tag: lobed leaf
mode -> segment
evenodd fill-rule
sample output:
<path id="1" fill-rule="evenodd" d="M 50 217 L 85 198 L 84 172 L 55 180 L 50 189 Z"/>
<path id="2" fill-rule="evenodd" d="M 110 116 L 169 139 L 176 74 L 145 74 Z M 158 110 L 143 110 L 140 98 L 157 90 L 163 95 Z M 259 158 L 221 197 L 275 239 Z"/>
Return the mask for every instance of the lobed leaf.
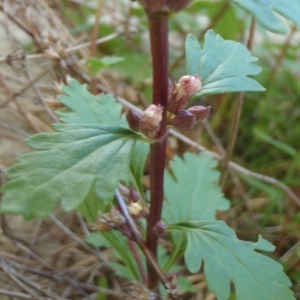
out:
<path id="1" fill-rule="evenodd" d="M 184 257 L 188 269 L 192 272 L 197 272 L 203 266 L 205 276 L 209 289 L 214 291 L 218 300 L 224 300 L 229 299 L 231 281 L 234 285 L 237 299 L 250 300 L 256 299 L 263 300 L 290 300 L 295 299 L 291 290 L 288 288 L 291 284 L 288 278 L 284 273 L 281 265 L 268 257 L 255 251 L 256 250 L 271 251 L 275 249 L 270 243 L 260 237 L 259 241 L 256 243 L 242 241 L 237 238 L 233 230 L 222 221 L 210 220 L 212 221 L 196 221 L 176 224 L 168 227 L 169 231 L 183 231 L 187 237 L 187 244 Z"/>
<path id="2" fill-rule="evenodd" d="M 248 76 L 257 74 L 261 71 L 260 67 L 252 63 L 258 59 L 253 57 L 245 46 L 235 41 L 224 40 L 220 35 L 215 34 L 213 30 L 209 30 L 205 35 L 205 41 L 203 49 L 201 47 L 198 41 L 193 35 L 189 34 L 186 40 L 186 68 L 187 74 L 198 74 L 202 81 L 202 89 L 191 99 L 195 99 L 202 95 L 223 93 L 227 92 L 250 91 L 264 91 L 265 89 L 256 81 Z"/>
<path id="3" fill-rule="evenodd" d="M 67 110 L 63 109 L 58 112 L 63 122 L 75 124 L 107 124 L 125 127 L 128 128 L 127 120 L 121 115 L 122 109 L 122 105 L 116 102 L 115 98 L 111 95 L 99 95 L 95 96 L 89 93 L 86 88 L 86 85 L 81 85 L 77 80 L 71 79 L 69 86 L 62 87 L 65 94 L 58 97 L 61 102 L 69 109 Z M 142 143 L 138 142 L 132 151 L 130 161 L 131 182 L 136 190 L 142 195 L 142 183 L 141 183 L 145 162 L 147 158 L 149 150 L 149 145 L 146 143 Z M 91 213 L 93 213 L 97 206 L 97 200 L 92 194 L 80 207 L 80 213 L 89 220 Z M 117 57 L 112 57 L 112 61 L 116 58 L 117 61 Z"/>
<path id="4" fill-rule="evenodd" d="M 44 217 L 52 210 L 57 202 L 61 200 L 63 208 L 67 211 L 74 209 L 88 197 L 92 189 L 97 197 L 98 209 L 93 212 L 95 218 L 98 210 L 112 200 L 119 181 L 129 182 L 129 173 L 130 155 L 136 141 L 139 136 L 131 130 L 119 127 L 94 124 L 66 124 L 54 126 L 56 133 L 43 133 L 30 137 L 27 141 L 30 146 L 40 151 L 23 155 L 19 159 L 19 163 L 12 167 L 7 173 L 7 177 L 12 180 L 3 187 L 4 196 L 0 208 L 1 213 L 24 214 L 25 218 Z"/>
<path id="5" fill-rule="evenodd" d="M 291 21 L 298 26 L 300 26 L 300 21 L 299 17 L 300 13 L 300 0 L 290 0 L 286 1 L 280 0 L 233 0 L 233 2 L 239 6 L 247 12 L 256 19 L 258 23 L 266 29 L 273 32 L 283 34 L 287 33 L 287 26 L 280 19 L 276 14 L 277 13 L 281 15 L 287 19 Z"/>
<path id="6" fill-rule="evenodd" d="M 81 85 L 77 80 L 73 79 L 69 82 L 69 86 L 64 86 L 63 89 L 65 95 L 59 95 L 58 98 L 68 109 L 62 109 L 57 112 L 63 122 L 70 124 L 105 124 L 128 127 L 125 118 L 121 115 L 122 105 L 116 102 L 115 98 L 111 95 L 107 94 L 107 95 L 102 94 L 95 96 L 88 92 L 85 85 Z"/>
<path id="7" fill-rule="evenodd" d="M 217 183 L 221 174 L 215 168 L 217 164 L 216 160 L 208 153 L 203 152 L 199 155 L 188 153 L 184 154 L 183 159 L 176 157 L 170 164 L 170 169 L 165 172 L 165 200 L 163 204 L 163 210 L 162 217 L 166 224 L 172 224 L 191 220 L 195 221 L 202 220 L 215 220 L 215 215 L 217 210 L 224 210 L 229 208 L 229 201 L 224 198 L 220 188 Z M 182 232 L 172 232 L 172 238 L 175 243 L 168 262 L 164 268 L 168 269 L 184 251 L 186 243 L 186 239 Z"/>
<path id="8" fill-rule="evenodd" d="M 224 210 L 229 208 L 229 201 L 224 198 L 220 188 L 217 184 L 220 174 L 215 168 L 217 164 L 216 160 L 208 153 L 203 152 L 199 155 L 188 153 L 184 154 L 183 159 L 176 157 L 170 164 L 170 170 L 165 172 L 165 199 L 163 209 L 163 218 L 167 224 L 172 224 L 188 220 L 194 221 L 199 220 L 214 220 L 215 216 L 216 210 Z"/>
<path id="9" fill-rule="evenodd" d="M 59 99 L 67 107 L 59 112 L 62 121 L 70 125 L 55 125 L 56 133 L 45 133 L 36 135 L 28 139 L 27 143 L 32 147 L 40 151 L 27 154 L 19 157 L 19 163 L 10 169 L 6 175 L 12 180 L 3 187 L 4 196 L 0 209 L 1 213 L 23 214 L 27 220 L 36 216 L 45 217 L 53 208 L 60 199 L 64 210 L 70 210 L 75 208 L 90 222 L 95 221 L 98 211 L 104 208 L 113 198 L 116 186 L 119 181 L 140 183 L 136 177 L 141 174 L 143 166 L 136 166 L 136 164 L 144 162 L 146 158 L 148 145 L 135 147 L 140 136 L 127 128 L 127 122 L 121 114 L 122 106 L 110 95 L 102 95 L 94 96 L 88 92 L 85 85 L 81 85 L 78 81 L 72 79 L 69 86 L 62 88 L 67 95 L 60 95 Z M 132 170 L 135 178 L 130 178 Z"/>

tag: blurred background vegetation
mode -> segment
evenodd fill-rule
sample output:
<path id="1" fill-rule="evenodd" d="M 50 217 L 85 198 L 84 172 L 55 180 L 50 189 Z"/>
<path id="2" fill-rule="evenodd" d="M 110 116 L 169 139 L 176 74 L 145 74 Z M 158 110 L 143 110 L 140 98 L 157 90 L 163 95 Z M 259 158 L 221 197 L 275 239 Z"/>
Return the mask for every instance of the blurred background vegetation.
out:
<path id="1" fill-rule="evenodd" d="M 146 16 L 136 2 L 116 0 L 104 1 L 66 0 L 2 1 L 1 7 L 1 37 L 3 45 L 1 50 L 0 81 L 1 96 L 0 101 L 0 159 L 1 181 L 5 182 L 4 174 L 6 169 L 15 163 L 16 156 L 29 151 L 23 142 L 24 137 L 42 131 L 52 131 L 50 124 L 56 121 L 52 112 L 61 105 L 56 99 L 62 84 L 66 84 L 71 76 L 87 84 L 93 93 L 108 91 L 143 109 L 151 103 L 151 65 Z M 238 136 L 232 160 L 252 171 L 275 178 L 287 186 L 300 198 L 300 49 L 300 30 L 286 20 L 289 31 L 286 35 L 270 33 L 257 24 L 253 41 L 252 55 L 258 58 L 257 63 L 263 70 L 255 79 L 267 90 L 261 93 L 246 93 L 243 107 Z M 291 279 L 296 297 L 300 300 L 300 219 L 299 206 L 287 196 L 279 187 L 245 175 L 241 176 L 238 186 L 229 176 L 224 188 L 225 196 L 232 201 L 232 208 L 220 216 L 235 229 L 240 238 L 254 241 L 260 233 L 278 247 L 272 257 L 284 264 L 286 272 Z M 252 17 L 228 1 L 194 1 L 187 9 L 174 16 L 170 22 L 170 78 L 174 82 L 185 74 L 185 37 L 191 32 L 203 44 L 204 33 L 211 28 L 224 38 L 246 43 Z M 16 257 L 7 254 L 25 257 L 29 255 L 33 268 L 39 264 L 37 260 L 16 246 L 24 235 L 31 241 L 30 249 L 48 261 L 55 259 L 60 262 L 56 267 L 69 276 L 77 271 L 81 274 L 76 280 L 84 280 L 92 270 L 88 263 L 80 265 L 79 261 L 91 259 L 92 253 L 84 253 L 76 243 L 70 246 L 70 235 L 66 230 L 63 235 L 54 230 L 52 220 L 36 221 L 24 227 L 24 221 L 15 217 L 8 217 L 3 224 L 0 242 L 3 248 L 0 253 L 5 259 L 16 261 Z M 208 122 L 214 135 L 215 141 L 202 123 L 187 136 L 219 154 L 218 142 L 226 148 L 232 132 L 232 125 L 236 102 L 236 94 L 209 96 L 196 100 L 201 105 L 212 105 L 212 110 Z M 70 229 L 84 239 L 81 221 L 73 213 L 67 217 L 58 210 L 55 215 Z M 186 299 L 214 299 L 212 294 L 206 291 L 201 277 L 191 279 L 197 291 L 197 294 L 186 294 Z M 181 154 L 190 147 L 171 138 L 168 149 L 168 155 Z M 114 278 L 104 283 L 98 273 L 99 286 L 122 291 L 124 283 Z M 2 264 L 0 288 L 9 290 L 12 282 Z M 64 290 L 66 298 L 81 299 L 73 285 L 68 294 L 63 283 L 58 289 Z M 95 290 L 99 300 L 106 293 Z M 97 44 L 97 40 L 109 36 L 107 40 Z M 10 229 L 15 233 L 12 237 L 7 234 Z M 51 285 L 49 277 L 46 284 Z M 67 250 L 61 255 L 62 248 Z M 24 260 L 18 264 L 27 264 Z"/>

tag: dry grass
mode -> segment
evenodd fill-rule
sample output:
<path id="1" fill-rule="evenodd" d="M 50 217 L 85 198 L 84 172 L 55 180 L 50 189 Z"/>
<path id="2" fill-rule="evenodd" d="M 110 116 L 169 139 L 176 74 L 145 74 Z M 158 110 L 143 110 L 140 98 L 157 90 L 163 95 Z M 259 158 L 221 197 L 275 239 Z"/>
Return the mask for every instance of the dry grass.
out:
<path id="1" fill-rule="evenodd" d="M 88 37 L 80 37 L 80 42 L 76 42 L 68 32 L 58 12 L 54 2 L 39 1 L 4 1 L 1 5 L 1 59 L 0 86 L 1 90 L 0 101 L 0 164 L 1 178 L 4 183 L 3 173 L 16 162 L 16 157 L 31 150 L 24 144 L 24 138 L 42 131 L 52 131 L 51 123 L 59 122 L 53 111 L 60 106 L 55 95 L 60 92 L 60 84 L 66 84 L 71 76 L 76 77 L 83 81 L 88 79 L 81 67 L 80 59 L 85 59 L 89 53 L 88 48 L 91 44 Z M 109 251 L 105 253 L 91 247 L 84 240 L 88 232 L 85 222 L 76 213 L 62 214 L 58 208 L 48 219 L 26 222 L 20 216 L 1 216 L 0 247 L 0 299 L 96 299 L 97 295 L 110 295 L 110 299 L 124 299 L 123 288 L 108 265 Z M 108 280 L 110 288 L 100 288 L 97 284 L 103 275 Z M 98 44 L 117 36 L 113 35 L 93 42 Z M 26 51 L 26 47 L 31 49 Z"/>

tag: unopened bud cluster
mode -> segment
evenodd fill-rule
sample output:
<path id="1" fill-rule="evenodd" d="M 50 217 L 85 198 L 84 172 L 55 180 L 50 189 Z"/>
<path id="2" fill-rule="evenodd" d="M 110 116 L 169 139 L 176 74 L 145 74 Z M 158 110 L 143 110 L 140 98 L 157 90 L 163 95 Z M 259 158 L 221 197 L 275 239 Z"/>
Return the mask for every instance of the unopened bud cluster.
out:
<path id="1" fill-rule="evenodd" d="M 151 139 L 156 139 L 158 135 L 158 133 L 160 129 L 161 123 L 163 116 L 163 107 L 159 105 L 157 105 L 159 106 L 152 104 L 145 110 L 143 116 L 141 116 L 134 111 L 133 110 L 129 110 L 126 115 L 127 121 L 131 129 L 142 133 L 146 136 Z"/>
<path id="2" fill-rule="evenodd" d="M 152 139 L 156 139 L 158 132 L 159 132 L 163 114 L 163 107 L 159 105 L 158 106 L 153 104 L 152 103 L 144 112 L 144 114 L 141 119 L 141 132 L 146 136 Z"/>
<path id="3" fill-rule="evenodd" d="M 190 76 L 191 75 L 186 75 L 181 77 L 176 85 L 171 89 L 171 93 L 169 95 L 167 110 L 173 114 L 177 114 L 182 108 L 184 108 L 188 101 L 191 96 L 200 90 L 202 86 L 201 81 L 198 75 Z"/>
<path id="4" fill-rule="evenodd" d="M 186 110 L 183 110 L 187 104 L 191 96 L 198 92 L 202 88 L 201 80 L 197 74 L 195 75 L 186 75 L 181 77 L 176 85 L 174 87 L 170 81 L 169 84 L 169 93 L 167 107 L 166 106 L 167 114 L 167 125 L 171 125 L 178 129 L 187 130 L 191 129 L 199 122 L 204 120 L 208 116 L 211 107 L 197 106 L 193 106 Z M 126 116 L 129 126 L 132 130 L 141 132 L 150 139 L 156 139 L 160 130 L 161 123 L 163 116 L 163 106 L 151 104 L 144 112 L 143 116 L 141 116 L 137 113 L 135 111 L 129 110 Z"/>
<path id="5" fill-rule="evenodd" d="M 187 104 L 190 97 L 196 93 L 201 89 L 202 85 L 201 80 L 197 74 L 195 75 L 186 75 L 181 77 L 176 85 L 170 89 L 172 91 L 169 94 L 167 109 L 169 113 L 167 117 L 167 124 L 173 126 L 178 129 L 187 130 L 192 128 L 199 122 L 204 120 L 208 115 L 211 107 L 197 106 L 192 107 L 186 110 L 182 110 Z"/>

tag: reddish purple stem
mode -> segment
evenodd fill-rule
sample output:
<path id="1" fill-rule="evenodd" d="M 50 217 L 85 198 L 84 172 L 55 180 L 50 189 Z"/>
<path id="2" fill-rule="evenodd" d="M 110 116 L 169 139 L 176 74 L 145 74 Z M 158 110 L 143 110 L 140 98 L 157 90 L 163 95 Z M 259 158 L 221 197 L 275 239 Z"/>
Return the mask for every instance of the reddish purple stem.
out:
<path id="1" fill-rule="evenodd" d="M 161 138 L 157 143 L 150 145 L 150 188 L 151 192 L 150 209 L 150 213 L 147 222 L 147 233 L 146 242 L 147 246 L 153 254 L 156 259 L 157 255 L 157 249 L 158 237 L 152 230 L 157 222 L 161 220 L 162 207 L 164 194 L 163 181 L 165 163 L 166 143 L 166 110 L 164 109 L 163 118 L 159 135 Z M 167 107 L 169 78 L 168 73 L 168 22 L 167 18 L 154 18 L 149 17 L 148 20 L 149 24 L 151 48 L 153 68 L 153 104 L 157 105 L 160 104 L 163 108 Z M 149 262 L 147 263 L 148 273 L 148 285 L 150 289 L 155 289 L 158 283 L 159 278 L 155 270 Z"/>

